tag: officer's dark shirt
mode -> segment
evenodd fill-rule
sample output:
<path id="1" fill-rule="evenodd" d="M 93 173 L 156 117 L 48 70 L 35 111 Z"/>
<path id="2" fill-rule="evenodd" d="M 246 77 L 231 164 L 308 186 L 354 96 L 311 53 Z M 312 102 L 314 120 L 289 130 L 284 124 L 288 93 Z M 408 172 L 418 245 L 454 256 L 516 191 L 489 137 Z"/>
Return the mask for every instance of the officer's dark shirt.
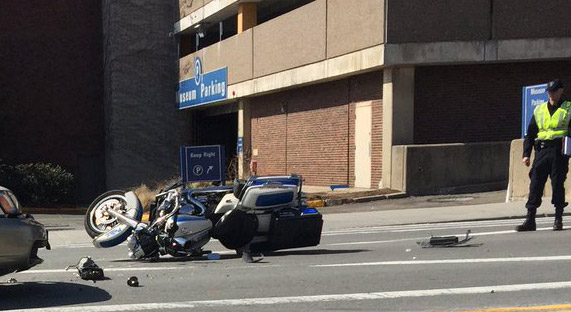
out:
<path id="1" fill-rule="evenodd" d="M 534 115 L 533 115 L 529 124 L 525 138 L 524 143 L 523 153 L 523 157 L 530 157 L 532 148 L 534 147 L 534 144 L 537 137 L 538 131 L 538 127 Z M 559 108 L 564 101 L 562 98 L 555 106 L 549 104 L 547 105 L 550 115 L 553 115 L 555 111 Z M 562 139 L 555 139 L 552 141 L 562 141 Z"/>

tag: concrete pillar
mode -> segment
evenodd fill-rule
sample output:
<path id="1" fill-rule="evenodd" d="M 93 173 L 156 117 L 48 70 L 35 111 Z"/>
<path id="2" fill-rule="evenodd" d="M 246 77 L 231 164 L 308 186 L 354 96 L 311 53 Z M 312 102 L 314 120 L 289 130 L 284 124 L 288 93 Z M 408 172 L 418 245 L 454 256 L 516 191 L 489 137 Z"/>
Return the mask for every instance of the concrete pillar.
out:
<path id="1" fill-rule="evenodd" d="M 107 189 L 122 189 L 142 184 L 158 182 L 179 174 L 179 146 L 184 144 L 190 135 L 187 120 L 188 113 L 177 111 L 173 88 L 178 83 L 177 44 L 175 39 L 167 35 L 172 29 L 176 14 L 175 3 L 171 1 L 144 1 L 140 2 L 103 0 L 102 4 L 103 16 L 104 90 L 106 146 L 105 155 Z M 144 16 L 152 16 L 153 18 L 140 18 Z"/>
<path id="2" fill-rule="evenodd" d="M 238 175 L 239 179 L 246 179 L 250 175 L 249 164 L 251 156 L 250 154 L 251 146 L 251 130 L 250 107 L 250 103 L 248 99 L 239 99 L 238 116 L 238 143 L 242 142 L 242 148 L 239 147 L 238 152 Z"/>
<path id="3" fill-rule="evenodd" d="M 257 25 L 257 3 L 253 2 L 243 2 L 239 3 L 237 20 L 237 33 L 241 33 Z"/>
<path id="4" fill-rule="evenodd" d="M 386 68 L 383 72 L 383 137 L 382 176 L 379 188 L 386 188 L 401 189 L 402 185 L 406 185 L 406 177 L 400 177 L 394 180 L 403 181 L 397 185 L 393 182 L 392 170 L 393 160 L 392 146 L 397 145 L 414 144 L 414 67 L 403 67 L 401 68 Z"/>

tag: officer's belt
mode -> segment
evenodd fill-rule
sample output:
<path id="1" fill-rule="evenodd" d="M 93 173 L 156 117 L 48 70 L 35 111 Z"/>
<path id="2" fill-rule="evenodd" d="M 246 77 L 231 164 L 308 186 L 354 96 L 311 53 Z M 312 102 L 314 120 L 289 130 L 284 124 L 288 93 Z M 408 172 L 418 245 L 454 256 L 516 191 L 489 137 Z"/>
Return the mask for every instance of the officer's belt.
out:
<path id="1" fill-rule="evenodd" d="M 554 139 L 556 140 L 545 140 L 537 141 L 536 144 L 538 147 L 544 149 L 544 148 L 557 147 L 561 147 L 562 143 L 563 142 L 559 139 Z"/>

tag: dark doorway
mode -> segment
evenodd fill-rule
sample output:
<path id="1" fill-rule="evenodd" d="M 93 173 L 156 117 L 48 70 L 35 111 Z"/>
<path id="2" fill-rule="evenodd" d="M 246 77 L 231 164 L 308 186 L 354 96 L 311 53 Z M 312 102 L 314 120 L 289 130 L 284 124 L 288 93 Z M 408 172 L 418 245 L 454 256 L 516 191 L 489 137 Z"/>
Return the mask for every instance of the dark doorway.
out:
<path id="1" fill-rule="evenodd" d="M 226 162 L 225 160 L 226 176 L 227 180 L 233 179 L 235 174 L 236 169 L 233 168 L 236 161 L 237 138 L 238 124 L 238 117 L 237 112 L 217 115 L 209 115 L 207 111 L 198 111 L 195 116 L 195 127 L 194 129 L 195 145 L 224 145 Z"/>

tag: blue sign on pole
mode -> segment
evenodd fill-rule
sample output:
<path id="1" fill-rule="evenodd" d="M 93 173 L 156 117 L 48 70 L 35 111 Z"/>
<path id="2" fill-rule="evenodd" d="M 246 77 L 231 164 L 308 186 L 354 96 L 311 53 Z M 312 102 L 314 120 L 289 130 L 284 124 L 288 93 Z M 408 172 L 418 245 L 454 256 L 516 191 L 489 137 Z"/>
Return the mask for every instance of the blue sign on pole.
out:
<path id="1" fill-rule="evenodd" d="M 243 153 L 243 137 L 238 137 L 237 142 L 237 153 L 239 154 Z"/>
<path id="2" fill-rule="evenodd" d="M 181 158 L 181 175 L 183 183 L 194 182 L 216 182 L 218 181 L 225 182 L 225 170 L 224 146 L 220 145 L 213 145 L 211 146 L 196 146 L 186 147 L 184 146 L 180 148 Z"/>
<path id="3" fill-rule="evenodd" d="M 535 107 L 539 105 L 548 101 L 548 96 L 546 92 L 547 84 L 540 84 L 536 85 L 523 87 L 522 94 L 522 126 L 521 130 L 522 138 L 525 137 L 529 123 L 533 115 Z"/>
<path id="4" fill-rule="evenodd" d="M 195 72 L 195 76 L 192 78 L 184 80 L 179 83 L 178 99 L 179 109 L 187 108 L 215 102 L 227 99 L 227 67 L 206 73 L 202 73 L 202 61 L 198 56 L 194 61 Z"/>

